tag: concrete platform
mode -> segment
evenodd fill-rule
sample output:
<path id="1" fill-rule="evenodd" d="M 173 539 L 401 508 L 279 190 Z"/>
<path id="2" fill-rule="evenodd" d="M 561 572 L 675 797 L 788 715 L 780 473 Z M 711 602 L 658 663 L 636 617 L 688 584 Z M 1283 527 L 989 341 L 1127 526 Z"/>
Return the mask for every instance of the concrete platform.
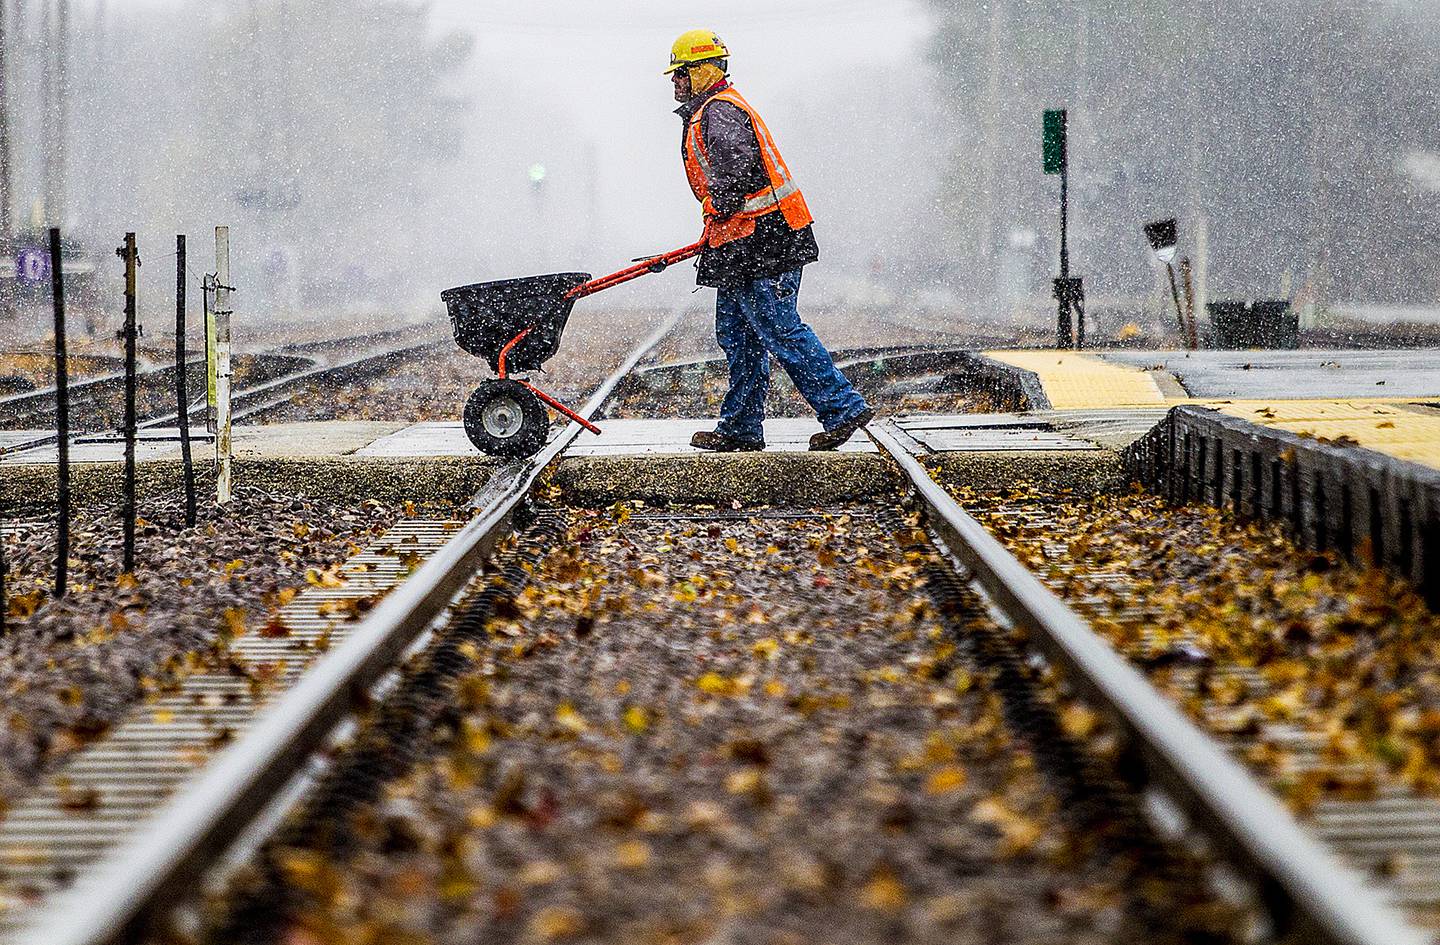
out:
<path id="1" fill-rule="evenodd" d="M 238 463 L 279 463 L 339 460 L 405 462 L 444 460 L 494 462 L 472 447 L 459 422 L 428 422 L 409 425 L 390 423 L 301 423 L 235 428 L 235 458 Z M 906 416 L 896 419 L 900 429 L 922 453 L 1091 450 L 1115 445 L 1116 438 L 1107 426 L 1118 421 L 1137 438 L 1153 421 L 1148 414 L 1137 420 L 1132 412 L 1095 411 L 1066 418 L 1062 431 L 1051 416 L 1008 414 L 982 415 Z M 567 455 L 574 457 L 635 456 L 693 456 L 703 453 L 688 444 L 694 431 L 714 428 L 711 419 L 603 420 L 601 435 L 583 433 Z M 766 421 L 767 454 L 807 453 L 809 437 L 822 428 L 811 419 L 779 418 Z M 79 466 L 119 465 L 123 458 L 123 442 L 109 435 L 86 439 L 71 445 L 71 459 Z M 144 431 L 135 451 L 141 465 L 179 463 L 178 435 L 172 430 Z M 54 467 L 56 448 L 49 446 L 3 455 L 0 465 L 9 468 Z M 876 446 L 861 433 L 836 452 L 847 454 L 876 454 Z M 209 469 L 214 443 L 206 439 L 194 441 L 193 454 L 200 468 Z"/>
<path id="2" fill-rule="evenodd" d="M 236 459 L 349 455 L 386 435 L 405 428 L 406 424 L 390 422 L 299 422 L 260 426 L 238 426 L 234 428 L 233 448 Z M 138 461 L 179 460 L 181 454 L 178 428 L 157 427 L 141 431 L 137 438 L 136 455 Z M 98 434 L 81 438 L 72 443 L 70 457 L 74 463 L 120 462 L 123 458 L 123 440 L 115 434 Z M 0 465 L 54 464 L 58 458 L 54 445 L 0 455 Z M 192 453 L 198 460 L 213 455 L 213 437 L 204 433 L 192 434 Z M 22 443 L 53 431 L 0 431 L 0 450 L 8 443 Z"/>
<path id="3" fill-rule="evenodd" d="M 1204 406 L 1259 424 L 1322 440 L 1357 446 L 1440 470 L 1440 349 L 1370 350 L 1301 350 L 1181 351 L 986 351 L 986 357 L 1035 377 L 1051 408 L 1028 415 L 1047 419 L 1057 433 L 1072 433 L 1109 448 L 1123 448 L 1144 432 L 1136 423 L 1157 422 L 1167 408 L 1184 404 Z"/>
<path id="4" fill-rule="evenodd" d="M 898 428 L 920 452 L 936 455 L 971 452 L 1063 452 L 1123 448 L 1144 434 L 1174 405 L 1191 404 L 1211 406 L 1260 423 L 1282 424 L 1294 433 L 1332 439 L 1345 437 L 1365 447 L 1440 469 L 1440 431 L 1427 404 L 1440 402 L 1440 349 L 1309 351 L 989 351 L 982 360 L 994 370 L 1013 372 L 1045 407 L 1022 414 L 898 416 Z M 403 462 L 445 459 L 481 460 L 457 421 L 410 424 L 375 422 L 319 422 L 236 427 L 236 458 L 262 462 L 346 458 Z M 649 420 L 620 419 L 601 421 L 601 435 L 582 434 L 569 454 L 575 457 L 696 455 L 688 440 L 695 431 L 714 427 L 712 418 Z M 806 452 L 809 436 L 821 429 L 813 419 L 776 418 L 766 422 L 767 454 Z M 179 458 L 176 430 L 146 430 L 136 455 L 143 463 L 166 462 Z M 83 465 L 119 462 L 124 448 L 117 438 L 100 436 L 75 444 L 72 460 Z M 54 464 L 54 446 L 0 455 L 3 466 Z M 0 432 L 0 447 L 35 439 L 34 431 Z M 874 445 L 857 436 L 840 453 L 875 453 Z M 208 458 L 210 445 L 197 443 L 197 458 Z"/>
<path id="5" fill-rule="evenodd" d="M 1181 351 L 1131 350 L 1068 352 L 1049 350 L 1004 350 L 984 352 L 988 358 L 1036 377 L 1053 410 L 1135 407 L 1225 400 L 1372 399 L 1386 401 L 1440 398 L 1440 349 L 1366 350 L 1303 349 L 1299 350 Z"/>
<path id="6" fill-rule="evenodd" d="M 1027 351 L 1001 350 L 984 352 L 987 357 L 1017 369 L 1030 372 L 1037 377 L 1052 409 L 1060 410 L 1105 407 L 1144 406 L 1164 404 L 1166 397 L 1152 372 L 1127 364 L 1114 364 L 1094 355 L 1054 350 Z"/>
<path id="7" fill-rule="evenodd" d="M 1420 405 L 1353 400 L 1328 400 L 1324 401 L 1275 401 L 1260 403 L 1250 401 L 1220 405 L 1216 409 L 1264 427 L 1285 430 L 1325 442 L 1358 446 L 1440 470 L 1440 409 Z"/>
<path id="8" fill-rule="evenodd" d="M 1305 349 L 1280 351 L 1260 350 L 1176 352 L 1170 351 L 1110 351 L 1099 356 L 1106 364 L 1142 370 L 1156 365 L 1175 378 L 1190 397 L 1199 399 L 1420 398 L 1440 396 L 1440 349 L 1368 350 Z"/>
<path id="9" fill-rule="evenodd" d="M 765 423 L 769 446 L 763 453 L 707 454 L 688 446 L 692 432 L 712 426 L 713 420 L 614 420 L 604 421 L 601 436 L 584 434 L 553 475 L 571 502 L 605 502 L 620 494 L 663 502 L 774 503 L 857 501 L 897 482 L 894 468 L 862 433 L 837 452 L 809 453 L 807 438 L 821 427 L 811 419 L 776 419 Z M 236 483 L 333 498 L 428 499 L 463 502 L 473 495 L 499 461 L 480 454 L 468 442 L 459 423 L 423 423 L 403 427 L 393 424 L 293 424 L 237 429 Z M 1061 432 L 1045 417 L 1010 414 L 901 417 L 897 425 L 918 452 L 953 470 L 956 480 L 983 485 L 1014 478 L 1006 468 L 1045 482 L 1075 481 L 1077 488 L 1112 487 L 1120 478 L 1118 459 L 1098 435 L 1116 423 L 1143 431 L 1154 421 L 1122 412 L 1100 411 L 1070 418 Z M 5 457 L 0 479 L 0 505 L 11 510 L 42 508 L 54 495 L 53 450 Z M 108 501 L 120 491 L 120 444 L 100 443 L 75 470 L 73 488 L 78 501 Z M 173 444 L 157 441 L 142 451 L 139 475 L 141 500 L 178 487 L 181 472 Z M 208 444 L 195 453 L 204 490 L 212 473 Z"/>
<path id="10" fill-rule="evenodd" d="M 964 415 L 900 417 L 898 426 L 929 452 L 1012 450 L 1064 450 L 1097 448 L 1085 439 L 1050 431 L 1047 421 L 1012 414 L 1004 415 Z M 648 455 L 691 455 L 705 452 L 688 445 L 694 431 L 713 429 L 714 420 L 676 419 L 616 419 L 601 422 L 601 435 L 582 433 L 567 456 Z M 411 458 L 430 456 L 480 456 L 467 439 L 459 423 L 419 423 L 378 439 L 354 454 L 361 457 Z M 766 453 L 808 452 L 808 438 L 822 429 L 814 419 L 778 418 L 765 421 Z M 857 435 L 837 452 L 849 453 L 876 453 L 876 447 L 864 435 Z"/>

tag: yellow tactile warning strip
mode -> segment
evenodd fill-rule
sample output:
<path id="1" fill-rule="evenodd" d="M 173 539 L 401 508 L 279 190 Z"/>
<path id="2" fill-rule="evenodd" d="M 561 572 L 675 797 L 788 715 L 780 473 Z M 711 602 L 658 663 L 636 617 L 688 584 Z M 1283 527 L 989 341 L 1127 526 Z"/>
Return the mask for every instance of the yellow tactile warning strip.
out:
<path id="1" fill-rule="evenodd" d="M 1410 408 L 1403 404 L 1358 400 L 1279 400 L 1267 402 L 1242 401 L 1214 404 L 1215 409 L 1260 425 L 1288 431 L 1343 445 L 1360 446 L 1398 458 L 1440 469 L 1440 414 Z"/>
<path id="2" fill-rule="evenodd" d="M 1069 352 L 1033 350 L 1001 350 L 983 352 L 986 356 L 1036 374 L 1054 410 L 1085 409 L 1166 404 L 1166 399 L 1150 373 L 1137 367 L 1106 362 L 1092 356 Z"/>

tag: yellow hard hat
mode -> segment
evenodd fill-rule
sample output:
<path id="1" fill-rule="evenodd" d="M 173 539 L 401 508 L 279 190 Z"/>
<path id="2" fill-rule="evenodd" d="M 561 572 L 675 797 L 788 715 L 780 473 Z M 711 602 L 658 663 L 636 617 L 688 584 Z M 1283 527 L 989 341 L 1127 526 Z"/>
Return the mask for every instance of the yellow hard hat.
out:
<path id="1" fill-rule="evenodd" d="M 670 74 L 681 68 L 712 59 L 729 57 L 729 50 L 717 35 L 707 30 L 698 29 L 688 31 L 680 35 L 672 45 L 670 65 L 664 74 Z"/>

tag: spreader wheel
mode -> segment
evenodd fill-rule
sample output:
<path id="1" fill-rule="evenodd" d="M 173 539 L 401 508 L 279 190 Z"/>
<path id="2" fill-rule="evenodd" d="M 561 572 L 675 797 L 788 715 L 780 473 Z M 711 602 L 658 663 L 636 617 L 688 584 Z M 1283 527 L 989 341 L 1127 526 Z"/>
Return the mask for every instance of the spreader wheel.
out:
<path id="1" fill-rule="evenodd" d="M 544 406 L 530 389 L 511 379 L 494 379 L 485 382 L 470 395 L 464 409 L 463 422 L 467 436 L 478 449 L 489 455 L 516 458 L 530 457 L 544 447 L 549 431 L 549 416 Z"/>

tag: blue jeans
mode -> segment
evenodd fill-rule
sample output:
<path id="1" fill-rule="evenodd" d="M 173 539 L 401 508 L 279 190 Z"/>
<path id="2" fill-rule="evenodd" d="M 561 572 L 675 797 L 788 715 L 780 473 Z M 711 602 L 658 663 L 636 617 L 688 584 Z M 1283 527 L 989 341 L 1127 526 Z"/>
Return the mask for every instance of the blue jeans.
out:
<path id="1" fill-rule="evenodd" d="M 717 290 L 716 333 L 718 343 L 728 358 L 730 387 L 722 404 L 717 432 L 733 438 L 754 441 L 763 439 L 764 404 L 769 385 L 769 358 L 772 353 L 829 432 L 853 420 L 868 408 L 863 398 L 835 366 L 830 355 L 811 328 L 799 318 L 797 305 L 802 271 L 798 268 L 775 278 L 764 278 Z"/>

